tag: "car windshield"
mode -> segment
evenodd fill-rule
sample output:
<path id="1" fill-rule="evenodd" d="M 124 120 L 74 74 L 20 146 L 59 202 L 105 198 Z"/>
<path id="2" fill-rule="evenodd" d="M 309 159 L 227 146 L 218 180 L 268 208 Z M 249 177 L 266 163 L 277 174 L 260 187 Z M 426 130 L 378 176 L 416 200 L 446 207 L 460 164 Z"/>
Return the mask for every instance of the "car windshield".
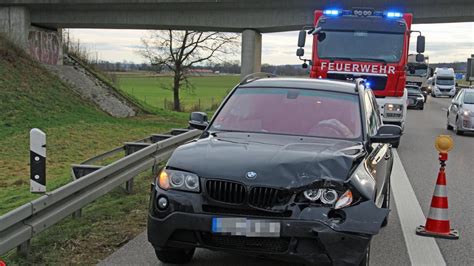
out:
<path id="1" fill-rule="evenodd" d="M 436 84 L 441 85 L 454 85 L 454 78 L 452 77 L 437 77 L 436 80 Z"/>
<path id="2" fill-rule="evenodd" d="M 352 140 L 361 138 L 361 126 L 360 105 L 357 95 L 343 93 L 302 89 L 272 88 L 238 88 L 232 95 L 218 114 L 210 128 L 211 131 L 233 131 L 267 133 L 346 139 Z"/>
<path id="3" fill-rule="evenodd" d="M 318 34 L 318 56 L 323 59 L 331 59 L 338 58 L 355 61 L 372 61 L 399 62 L 403 51 L 403 34 L 389 33 L 362 32 L 360 31 L 325 31 Z"/>
<path id="4" fill-rule="evenodd" d="M 474 92 L 466 92 L 464 96 L 464 103 L 467 104 L 474 104 Z"/>
<path id="5" fill-rule="evenodd" d="M 411 87 L 409 87 L 407 88 L 408 92 L 408 93 L 417 94 L 421 93 L 419 89 Z"/>

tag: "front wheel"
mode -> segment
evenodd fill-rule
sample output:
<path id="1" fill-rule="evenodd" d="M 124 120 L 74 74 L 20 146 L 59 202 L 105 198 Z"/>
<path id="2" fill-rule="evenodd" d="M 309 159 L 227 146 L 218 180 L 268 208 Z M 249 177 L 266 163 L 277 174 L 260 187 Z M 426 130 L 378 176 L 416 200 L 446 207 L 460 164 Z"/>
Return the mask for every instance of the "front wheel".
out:
<path id="1" fill-rule="evenodd" d="M 460 131 L 458 124 L 459 126 L 459 119 L 457 116 L 455 123 L 454 130 L 457 135 L 463 135 L 464 133 L 461 129 Z"/>
<path id="2" fill-rule="evenodd" d="M 195 251 L 195 248 L 186 249 L 176 248 L 155 248 L 155 253 L 157 257 L 161 262 L 175 264 L 185 264 L 191 261 Z"/>
<path id="3" fill-rule="evenodd" d="M 359 265 L 362 266 L 369 266 L 370 254 L 370 244 L 369 242 L 365 256 L 362 260 Z"/>

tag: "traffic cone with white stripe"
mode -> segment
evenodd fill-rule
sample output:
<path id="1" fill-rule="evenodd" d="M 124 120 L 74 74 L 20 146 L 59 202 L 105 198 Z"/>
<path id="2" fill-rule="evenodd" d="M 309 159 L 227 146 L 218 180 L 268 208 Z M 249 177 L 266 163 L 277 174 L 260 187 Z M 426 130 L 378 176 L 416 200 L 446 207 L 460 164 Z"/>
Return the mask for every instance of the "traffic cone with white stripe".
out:
<path id="1" fill-rule="evenodd" d="M 416 230 L 417 235 L 443 238 L 450 239 L 458 239 L 459 235 L 458 231 L 451 229 L 450 224 L 448 213 L 448 207 L 447 186 L 445 171 L 445 162 L 447 159 L 447 153 L 440 153 L 440 159 L 441 165 L 438 176 L 434 192 L 431 203 L 429 214 L 425 225 L 420 225 Z"/>

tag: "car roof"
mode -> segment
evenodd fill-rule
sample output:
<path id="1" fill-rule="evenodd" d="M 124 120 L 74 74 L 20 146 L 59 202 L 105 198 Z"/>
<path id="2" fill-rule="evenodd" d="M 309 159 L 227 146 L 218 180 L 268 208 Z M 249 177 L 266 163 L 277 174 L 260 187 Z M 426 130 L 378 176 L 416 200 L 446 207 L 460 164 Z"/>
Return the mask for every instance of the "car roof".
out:
<path id="1" fill-rule="evenodd" d="M 313 89 L 314 90 L 321 90 L 339 92 L 354 94 L 358 94 L 358 91 L 356 91 L 356 84 L 353 82 L 335 80 L 327 79 L 303 78 L 287 78 L 275 77 L 273 78 L 263 78 L 250 81 L 246 83 L 241 84 L 238 86 L 244 88 L 261 87 L 284 88 Z"/>
<path id="2" fill-rule="evenodd" d="M 474 92 L 474 88 L 464 88 L 461 90 L 464 90 L 466 92 Z"/>

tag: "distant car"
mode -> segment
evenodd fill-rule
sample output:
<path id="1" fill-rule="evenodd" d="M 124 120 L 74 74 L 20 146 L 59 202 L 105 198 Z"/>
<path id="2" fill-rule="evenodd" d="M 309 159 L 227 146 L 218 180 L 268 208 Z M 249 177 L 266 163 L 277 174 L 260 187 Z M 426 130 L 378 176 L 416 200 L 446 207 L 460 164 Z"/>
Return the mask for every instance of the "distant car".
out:
<path id="1" fill-rule="evenodd" d="M 456 134 L 461 135 L 465 132 L 474 132 L 474 89 L 462 89 L 454 98 L 451 104 L 448 109 L 447 116 L 447 130 L 455 130 Z"/>
<path id="2" fill-rule="evenodd" d="M 408 108 L 418 109 L 423 110 L 424 108 L 424 104 L 426 101 L 426 99 L 423 93 L 419 87 L 415 86 L 407 86 L 408 96 Z"/>
<path id="3" fill-rule="evenodd" d="M 368 265 L 369 252 L 371 239 L 387 221 L 390 203 L 390 179 L 393 163 L 391 144 L 399 142 L 402 131 L 397 125 L 384 125 L 372 90 L 364 88 L 363 80 L 357 78 L 356 83 L 318 79 L 262 78 L 242 82 L 232 90 L 208 124 L 206 113 L 196 112 L 191 114 L 189 126 L 203 131 L 199 139 L 178 147 L 165 166 L 157 175 L 151 190 L 147 230 L 148 237 L 159 260 L 166 263 L 188 263 L 192 258 L 196 247 L 285 260 L 295 263 L 346 265 Z"/>

